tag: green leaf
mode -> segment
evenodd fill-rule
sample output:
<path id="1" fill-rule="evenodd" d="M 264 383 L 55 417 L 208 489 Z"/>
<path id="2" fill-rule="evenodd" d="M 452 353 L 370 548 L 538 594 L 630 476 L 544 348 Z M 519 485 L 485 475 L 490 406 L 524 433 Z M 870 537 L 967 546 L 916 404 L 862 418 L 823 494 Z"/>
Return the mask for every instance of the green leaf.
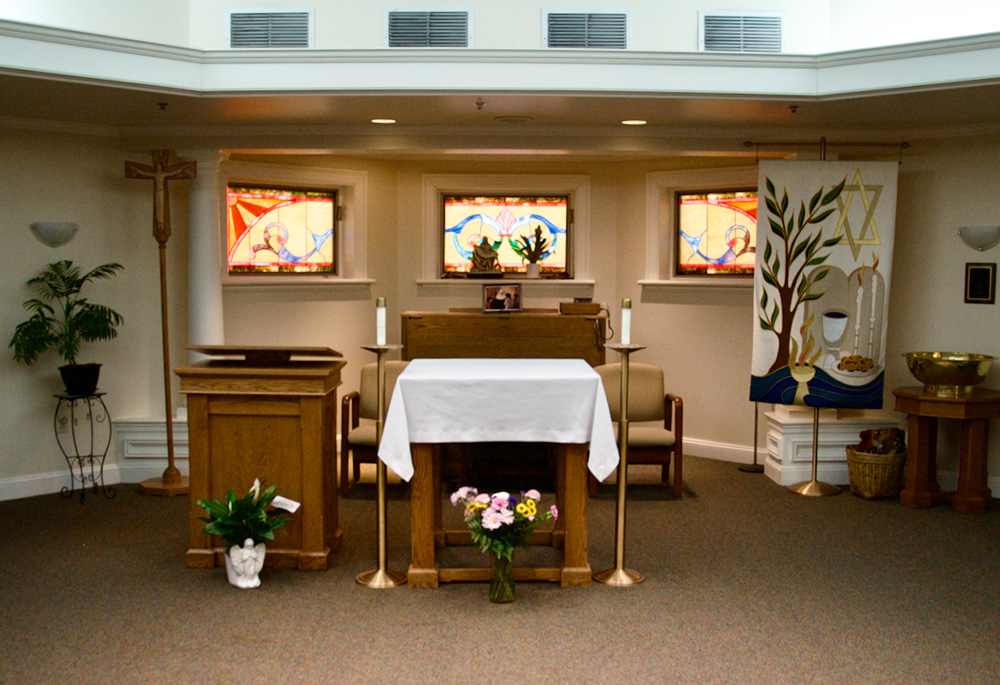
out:
<path id="1" fill-rule="evenodd" d="M 845 178 L 836 186 L 831 189 L 822 199 L 822 205 L 827 205 L 839 196 L 843 189 L 846 183 L 846 175 Z"/>
<path id="2" fill-rule="evenodd" d="M 784 190 L 783 195 L 781 202 L 781 209 L 780 213 L 783 217 L 787 209 L 789 204 L 789 200 L 787 190 Z"/>
<path id="3" fill-rule="evenodd" d="M 796 258 L 804 252 L 808 246 L 808 242 L 799 242 L 793 250 L 789 260 L 790 262 L 794 262 Z"/>
<path id="4" fill-rule="evenodd" d="M 778 222 L 774 219 L 769 217 L 769 224 L 772 232 L 780 237 L 784 240 L 786 237 L 784 225 Z"/>
<path id="5" fill-rule="evenodd" d="M 841 236 L 837 236 L 824 241 L 822 247 L 827 248 L 832 247 L 840 243 L 843 238 L 842 234 Z"/>
<path id="6" fill-rule="evenodd" d="M 824 296 L 825 292 L 821 293 L 811 293 L 802 298 L 800 302 L 806 302 L 810 301 L 817 300 Z"/>
<path id="7" fill-rule="evenodd" d="M 763 270 L 761 273 L 766 283 L 778 288 L 779 286 L 778 282 L 773 273 L 767 270 Z"/>
<path id="8" fill-rule="evenodd" d="M 811 199 L 809 205 L 809 210 L 811 214 L 814 211 L 819 203 L 822 195 L 822 187 L 819 188 L 815 194 Z"/>
<path id="9" fill-rule="evenodd" d="M 818 282 L 827 276 L 830 271 L 830 267 L 822 270 L 818 270 L 814 278 L 814 282 Z"/>
<path id="10" fill-rule="evenodd" d="M 817 266 L 824 263 L 828 259 L 830 255 L 829 254 L 819 257 L 815 258 L 807 262 L 806 266 Z"/>
<path id="11" fill-rule="evenodd" d="M 832 208 L 822 212 L 818 215 L 812 218 L 809 223 L 813 224 L 817 224 L 823 221 L 833 213 L 836 210 Z"/>
<path id="12" fill-rule="evenodd" d="M 763 262 L 766 263 L 770 260 L 772 253 L 772 246 L 770 241 L 765 241 L 765 246 L 763 258 Z"/>
<path id="13" fill-rule="evenodd" d="M 798 215 L 798 220 L 797 224 L 800 229 L 806 224 L 806 212 L 804 203 L 800 203 L 800 207 Z"/>
<path id="14" fill-rule="evenodd" d="M 769 198 L 765 198 L 765 203 L 767 208 L 770 213 L 776 216 L 782 216 L 783 213 L 780 211 L 776 203 L 773 199 Z"/>
<path id="15" fill-rule="evenodd" d="M 765 184 L 767 192 L 772 196 L 776 195 L 775 187 L 772 181 L 769 177 L 765 177 Z"/>

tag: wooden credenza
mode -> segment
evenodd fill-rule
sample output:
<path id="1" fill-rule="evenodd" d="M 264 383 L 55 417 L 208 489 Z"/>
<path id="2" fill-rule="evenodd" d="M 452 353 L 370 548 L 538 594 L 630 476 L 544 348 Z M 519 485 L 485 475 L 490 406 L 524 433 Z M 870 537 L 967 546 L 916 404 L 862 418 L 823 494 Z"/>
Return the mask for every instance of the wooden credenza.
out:
<path id="1" fill-rule="evenodd" d="M 592 315 L 560 314 L 555 310 L 529 311 L 514 313 L 486 313 L 466 311 L 428 312 L 410 311 L 401 314 L 402 359 L 407 360 L 422 358 L 580 358 L 595 366 L 605 363 L 605 347 L 606 315 L 602 313 Z"/>
<path id="2" fill-rule="evenodd" d="M 212 359 L 176 369 L 188 406 L 190 489 L 189 538 L 186 565 L 207 568 L 224 564 L 222 541 L 202 533 L 204 511 L 195 503 L 200 499 L 223 499 L 230 488 L 242 497 L 257 477 L 267 485 L 277 485 L 278 493 L 302 504 L 292 521 L 267 544 L 266 565 L 307 570 L 327 570 L 330 554 L 341 547 L 336 480 L 336 389 L 340 384 L 343 359 L 291 360 L 272 350 L 241 348 L 236 353 L 251 349 L 245 360 Z M 223 354 L 234 348 L 193 347 L 197 351 Z M 318 348 L 301 348 L 315 354 Z"/>

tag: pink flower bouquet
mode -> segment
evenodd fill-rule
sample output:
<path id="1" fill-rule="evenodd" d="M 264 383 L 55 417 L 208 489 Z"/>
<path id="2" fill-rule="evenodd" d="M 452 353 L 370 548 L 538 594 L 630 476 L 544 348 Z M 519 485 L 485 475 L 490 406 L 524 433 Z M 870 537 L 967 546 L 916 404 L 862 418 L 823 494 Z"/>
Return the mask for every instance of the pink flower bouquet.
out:
<path id="1" fill-rule="evenodd" d="M 451 495 L 452 506 L 463 506 L 465 521 L 471 532 L 472 540 L 484 550 L 510 560 L 516 547 L 527 547 L 527 537 L 541 522 L 558 519 L 558 509 L 554 504 L 545 511 L 539 510 L 540 493 L 536 490 L 521 491 L 519 497 L 503 491 L 491 494 L 481 493 L 475 488 L 466 486 L 460 488 Z"/>

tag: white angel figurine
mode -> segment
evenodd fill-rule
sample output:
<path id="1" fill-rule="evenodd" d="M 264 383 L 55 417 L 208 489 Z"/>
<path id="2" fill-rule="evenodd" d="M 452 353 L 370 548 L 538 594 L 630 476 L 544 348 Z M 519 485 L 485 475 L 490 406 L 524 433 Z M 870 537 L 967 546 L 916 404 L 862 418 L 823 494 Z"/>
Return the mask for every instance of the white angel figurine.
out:
<path id="1" fill-rule="evenodd" d="M 259 573 L 263 566 L 265 555 L 265 543 L 260 543 L 255 546 L 251 538 L 247 538 L 242 547 L 234 545 L 229 549 L 227 557 L 227 573 L 229 581 L 234 586 L 245 589 L 258 587 L 260 584 Z"/>

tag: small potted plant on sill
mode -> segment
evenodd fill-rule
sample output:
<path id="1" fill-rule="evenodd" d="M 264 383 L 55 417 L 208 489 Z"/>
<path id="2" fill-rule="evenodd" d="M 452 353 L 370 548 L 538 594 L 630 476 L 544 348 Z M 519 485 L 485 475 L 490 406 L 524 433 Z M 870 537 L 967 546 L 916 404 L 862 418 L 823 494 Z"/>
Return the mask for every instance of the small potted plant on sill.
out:
<path id="1" fill-rule="evenodd" d="M 509 243 L 514 251 L 526 262 L 526 274 L 528 278 L 538 278 L 540 274 L 540 266 L 538 262 L 546 256 L 549 245 L 548 240 L 543 238 L 541 226 L 536 226 L 534 233 L 534 242 L 527 236 L 520 236 L 516 239 L 508 238 Z"/>
<path id="2" fill-rule="evenodd" d="M 466 486 L 460 488 L 451 495 L 452 506 L 464 506 L 464 519 L 471 532 L 472 541 L 480 546 L 482 551 L 490 553 L 492 563 L 489 596 L 491 603 L 505 603 L 514 601 L 513 552 L 518 547 L 527 547 L 527 537 L 541 522 L 558 519 L 558 509 L 554 504 L 546 512 L 539 511 L 538 506 L 541 496 L 537 490 L 529 490 L 516 496 L 506 492 L 499 492 L 491 494 L 479 493 L 476 488 Z"/>
<path id="3" fill-rule="evenodd" d="M 284 507 L 286 501 L 292 510 L 297 509 L 297 504 L 276 495 L 276 486 L 270 486 L 262 492 L 260 480 L 256 479 L 246 496 L 237 498 L 233 489 L 227 490 L 225 502 L 216 499 L 196 501 L 209 516 L 197 518 L 207 524 L 202 531 L 207 534 L 221 536 L 226 549 L 225 560 L 228 580 L 234 586 L 245 589 L 258 587 L 260 583 L 259 574 L 264 562 L 267 542 L 275 539 L 274 533 L 290 521 L 291 515 L 276 508 L 267 509 L 277 498 Z"/>
<path id="4" fill-rule="evenodd" d="M 31 313 L 30 318 L 18 325 L 8 347 L 13 349 L 15 361 L 30 366 L 44 353 L 51 349 L 56 351 L 66 363 L 60 369 L 67 395 L 89 395 L 96 391 L 101 364 L 96 363 L 78 364 L 77 359 L 82 343 L 111 339 L 117 336 L 117 328 L 123 324 L 123 316 L 109 307 L 92 303 L 80 295 L 83 287 L 91 281 L 110 278 L 124 268 L 118 263 L 103 264 L 85 273 L 68 259 L 50 264 L 40 273 L 26 282 L 39 296 L 25 301 L 23 307 Z"/>

